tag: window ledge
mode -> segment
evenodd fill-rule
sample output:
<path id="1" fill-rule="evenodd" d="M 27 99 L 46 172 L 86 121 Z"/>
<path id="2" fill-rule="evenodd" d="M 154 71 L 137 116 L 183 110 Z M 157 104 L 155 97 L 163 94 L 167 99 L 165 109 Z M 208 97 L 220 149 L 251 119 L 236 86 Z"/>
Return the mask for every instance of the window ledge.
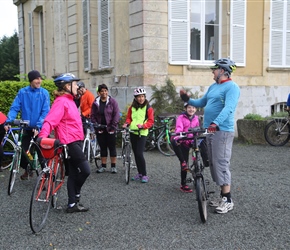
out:
<path id="1" fill-rule="evenodd" d="M 90 73 L 88 74 L 96 75 L 111 74 L 113 70 L 113 67 L 106 67 L 108 68 L 96 69 L 92 69 L 86 72 Z"/>
<path id="2" fill-rule="evenodd" d="M 284 71 L 290 71 L 290 70 L 289 66 L 288 68 L 284 67 L 267 67 L 266 70 L 267 72 L 272 71 L 270 72 L 277 71 L 281 71 L 279 72 Z"/>
<path id="3" fill-rule="evenodd" d="M 203 69 L 210 70 L 210 66 L 206 65 L 188 65 L 187 68 L 188 71 L 191 71 Z"/>

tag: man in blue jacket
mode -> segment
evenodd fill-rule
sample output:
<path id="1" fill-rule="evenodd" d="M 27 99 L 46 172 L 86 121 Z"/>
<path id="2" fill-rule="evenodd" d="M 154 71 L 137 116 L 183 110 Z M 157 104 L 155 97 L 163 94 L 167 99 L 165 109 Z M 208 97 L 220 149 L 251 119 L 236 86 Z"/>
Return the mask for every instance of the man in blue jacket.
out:
<path id="1" fill-rule="evenodd" d="M 21 120 L 30 120 L 30 125 L 29 130 L 25 130 L 22 140 L 22 147 L 26 153 L 28 149 L 30 141 L 33 135 L 37 135 L 42 126 L 44 119 L 48 113 L 50 108 L 50 99 L 49 94 L 47 90 L 41 87 L 42 79 L 40 74 L 37 70 L 33 70 L 28 73 L 28 77 L 30 85 L 23 88 L 19 90 L 13 102 L 7 117 L 5 129 L 7 130 L 9 124 L 13 123 L 17 116 L 20 111 L 21 113 Z M 27 165 L 28 163 L 24 155 L 21 159 L 20 166 L 26 170 L 22 176 L 21 174 L 21 179 L 24 180 L 28 179 Z M 32 176 L 32 172 L 28 175 Z"/>
<path id="2" fill-rule="evenodd" d="M 221 188 L 221 199 L 215 201 L 211 201 L 208 205 L 216 207 L 216 213 L 226 213 L 233 209 L 234 204 L 232 200 L 230 191 L 231 183 L 230 161 L 232 152 L 232 148 L 234 136 L 234 127 L 235 121 L 234 116 L 240 94 L 240 88 L 231 78 L 231 74 L 236 68 L 235 62 L 227 58 L 222 58 L 215 61 L 215 65 L 211 67 L 215 82 L 211 85 L 203 97 L 199 99 L 190 99 L 184 90 L 180 90 L 180 95 L 183 101 L 188 102 L 188 104 L 197 107 L 204 107 L 204 128 L 207 128 L 210 135 L 207 135 L 208 152 L 210 169 L 213 181 Z"/>

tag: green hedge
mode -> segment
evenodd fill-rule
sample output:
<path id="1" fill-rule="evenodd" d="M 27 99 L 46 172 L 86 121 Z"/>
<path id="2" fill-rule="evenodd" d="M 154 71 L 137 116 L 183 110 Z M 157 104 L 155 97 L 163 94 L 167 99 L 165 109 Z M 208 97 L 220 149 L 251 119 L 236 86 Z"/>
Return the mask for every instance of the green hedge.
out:
<path id="1" fill-rule="evenodd" d="M 22 82 L 14 81 L 0 81 L 0 111 L 6 114 L 8 113 L 11 105 L 19 90 L 20 89 L 24 87 L 29 85 L 29 82 L 20 81 Z M 50 101 L 52 105 L 52 103 L 54 99 L 53 92 L 56 88 L 54 82 L 51 80 L 43 80 L 42 85 L 43 88 L 47 89 L 50 94 Z"/>

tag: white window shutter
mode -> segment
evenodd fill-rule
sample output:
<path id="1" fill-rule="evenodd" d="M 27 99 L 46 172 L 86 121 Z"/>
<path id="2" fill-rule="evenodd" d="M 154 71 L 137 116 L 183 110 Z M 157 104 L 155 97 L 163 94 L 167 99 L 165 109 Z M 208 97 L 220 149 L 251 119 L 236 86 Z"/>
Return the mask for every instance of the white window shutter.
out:
<path id="1" fill-rule="evenodd" d="M 277 1 L 273 0 L 272 2 L 271 0 L 271 22 L 270 29 L 271 27 L 270 40 L 270 66 L 282 66 L 283 62 L 283 18 L 284 6 L 284 2 L 283 0 L 279 0 Z"/>
<path id="2" fill-rule="evenodd" d="M 241 66 L 245 66 L 246 60 L 246 0 L 231 0 L 231 10 L 230 21 L 231 19 L 230 29 L 231 33 L 230 34 L 230 57 L 237 65 Z"/>
<path id="3" fill-rule="evenodd" d="M 109 0 L 103 0 L 99 1 L 99 54 L 99 66 L 100 68 L 109 67 L 110 65 L 110 48 L 109 44 L 110 40 L 109 27 Z"/>
<path id="4" fill-rule="evenodd" d="M 169 26 L 168 34 L 169 40 L 168 42 L 169 46 L 168 50 L 169 52 L 169 63 L 175 65 L 189 65 L 190 61 L 190 14 L 189 16 L 190 10 L 190 0 L 168 0 L 168 8 L 169 18 L 168 22 Z"/>
<path id="5" fill-rule="evenodd" d="M 289 67 L 290 65 L 290 1 L 287 1 L 287 7 L 286 16 L 287 20 L 286 21 L 287 24 L 286 29 L 286 66 Z"/>
<path id="6" fill-rule="evenodd" d="M 86 71 L 90 70 L 91 63 L 90 62 L 90 24 L 89 5 L 89 0 L 83 0 L 82 4 L 83 12 L 83 43 L 84 61 L 84 70 Z"/>

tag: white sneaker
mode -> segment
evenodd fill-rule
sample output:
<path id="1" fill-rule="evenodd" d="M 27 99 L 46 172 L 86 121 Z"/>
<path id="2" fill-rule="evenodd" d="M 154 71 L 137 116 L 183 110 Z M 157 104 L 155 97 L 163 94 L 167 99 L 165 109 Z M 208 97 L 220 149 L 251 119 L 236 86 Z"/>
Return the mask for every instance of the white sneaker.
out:
<path id="1" fill-rule="evenodd" d="M 222 199 L 220 198 L 215 198 L 217 199 L 213 199 L 209 201 L 208 205 L 211 207 L 218 207 L 222 201 Z"/>
<path id="2" fill-rule="evenodd" d="M 223 214 L 228 212 L 229 211 L 233 209 L 234 203 L 232 202 L 228 202 L 226 197 L 223 197 L 221 202 L 217 208 L 214 210 L 218 213 Z"/>
<path id="3" fill-rule="evenodd" d="M 117 173 L 117 171 L 116 167 L 112 167 L 111 169 L 111 173 Z"/>

